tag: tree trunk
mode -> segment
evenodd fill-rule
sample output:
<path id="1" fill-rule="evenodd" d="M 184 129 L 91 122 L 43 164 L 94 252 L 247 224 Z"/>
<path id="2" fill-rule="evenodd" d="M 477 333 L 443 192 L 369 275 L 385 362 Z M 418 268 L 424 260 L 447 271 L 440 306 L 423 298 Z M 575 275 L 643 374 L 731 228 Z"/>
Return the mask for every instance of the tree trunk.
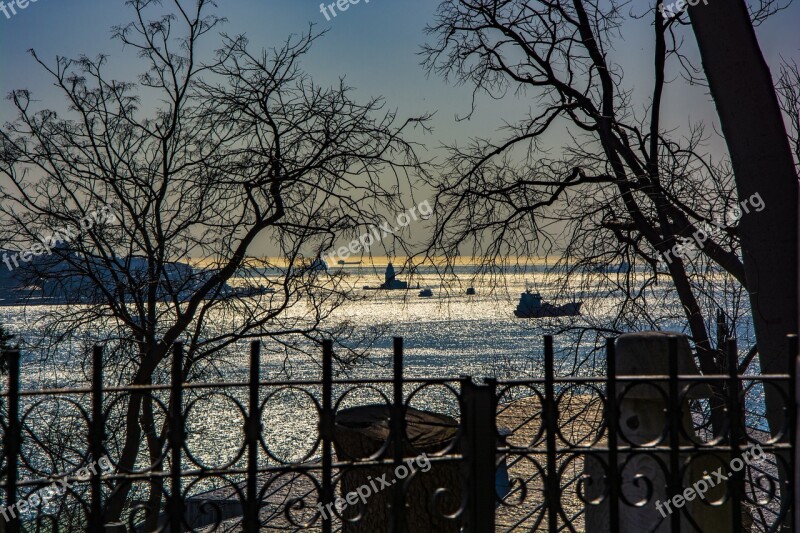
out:
<path id="1" fill-rule="evenodd" d="M 739 227 L 743 257 L 762 373 L 787 373 L 791 359 L 788 355 L 786 335 L 797 330 L 798 322 L 798 243 L 797 239 L 798 177 L 770 71 L 763 57 L 744 0 L 702 2 L 688 9 L 712 96 L 715 102 L 732 163 L 740 202 L 760 194 L 764 206 L 760 212 L 743 209 Z M 779 432 L 784 422 L 785 403 L 776 389 L 766 388 L 767 418 L 773 435 Z"/>
<path id="2" fill-rule="evenodd" d="M 762 55 L 744 1 L 701 3 L 689 10 L 705 71 L 731 157 L 740 202 L 757 194 L 763 199 L 764 208 L 760 213 L 749 207 L 749 214 L 743 210 L 739 229 L 761 364 L 763 372 L 787 372 L 789 368 L 786 346 L 786 335 L 796 330 L 798 322 L 797 269 L 797 233 L 798 177 L 794 168 L 792 153 L 769 69 Z"/>
<path id="3" fill-rule="evenodd" d="M 141 412 L 146 393 L 132 392 L 130 396 L 126 411 L 124 428 L 125 434 L 124 443 L 118 462 L 120 472 L 125 473 L 131 472 L 135 466 L 140 449 L 143 429 L 140 423 Z M 132 488 L 132 483 L 124 479 L 116 483 L 107 503 L 103 518 L 106 523 L 119 521 L 128 502 L 128 496 Z M 147 385 L 152 383 L 152 375 L 159 361 L 163 359 L 166 350 L 160 347 L 153 351 L 145 349 L 142 352 L 142 363 L 133 381 L 132 385 Z"/>

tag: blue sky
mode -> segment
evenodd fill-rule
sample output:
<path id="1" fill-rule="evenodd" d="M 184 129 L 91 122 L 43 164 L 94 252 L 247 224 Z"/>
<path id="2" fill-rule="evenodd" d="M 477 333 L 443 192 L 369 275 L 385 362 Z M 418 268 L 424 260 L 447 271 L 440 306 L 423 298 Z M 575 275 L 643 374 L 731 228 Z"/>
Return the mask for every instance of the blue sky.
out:
<path id="1" fill-rule="evenodd" d="M 471 136 L 491 137 L 504 120 L 512 121 L 536 104 L 531 95 L 520 97 L 511 96 L 499 101 L 480 97 L 476 114 L 469 121 L 457 122 L 454 117 L 469 113 L 472 96 L 470 88 L 449 85 L 436 76 L 428 76 L 420 65 L 419 46 L 427 40 L 422 28 L 432 20 L 438 2 L 434 0 L 372 0 L 354 5 L 328 22 L 321 13 L 319 0 L 219 0 L 218 14 L 229 19 L 223 30 L 229 33 L 245 33 L 256 48 L 279 46 L 290 34 L 306 32 L 310 23 L 316 24 L 315 30 L 327 29 L 328 33 L 305 59 L 303 66 L 318 83 L 330 84 L 343 75 L 359 97 L 384 96 L 389 107 L 397 109 L 401 118 L 435 111 L 434 132 L 424 138 L 433 154 L 441 144 L 457 141 L 461 145 Z M 110 27 L 129 21 L 131 13 L 122 0 L 39 0 L 7 20 L 0 12 L 0 90 L 4 95 L 14 88 L 30 88 L 43 105 L 58 108 L 64 103 L 55 96 L 49 81 L 25 50 L 32 48 L 49 62 L 57 55 L 70 56 L 108 54 L 110 74 L 119 79 L 133 80 L 140 67 L 134 54 L 110 38 Z M 622 29 L 623 39 L 612 52 L 614 60 L 624 66 L 625 86 L 634 90 L 634 95 L 646 99 L 652 84 L 652 55 L 650 17 L 645 20 L 632 21 Z M 667 126 L 686 128 L 690 121 L 717 122 L 714 106 L 704 88 L 683 83 L 674 68 L 670 75 L 677 80 L 666 90 L 664 109 Z M 800 62 L 800 1 L 757 29 L 762 49 L 773 71 L 777 73 L 780 56 Z M 689 27 L 682 27 L 686 50 L 690 56 L 696 58 L 695 41 Z M 12 118 L 10 104 L 4 100 L 0 105 L 0 122 Z M 636 0 L 625 9 L 644 11 L 649 4 Z M 718 152 L 724 148 L 718 143 L 710 149 Z M 550 144 L 558 147 L 560 139 L 552 138 Z"/>
<path id="2" fill-rule="evenodd" d="M 428 111 L 437 111 L 437 127 L 448 127 L 452 133 L 464 132 L 464 125 L 455 126 L 453 116 L 469 111 L 471 92 L 466 87 L 455 88 L 436 78 L 428 78 L 420 66 L 419 45 L 424 41 L 423 26 L 431 19 L 436 3 L 432 0 L 374 0 L 356 5 L 328 22 L 320 12 L 319 2 L 311 0 L 221 0 L 218 14 L 227 18 L 225 32 L 246 34 L 254 47 L 269 47 L 281 44 L 290 34 L 307 31 L 310 23 L 316 24 L 315 30 L 330 30 L 304 61 L 304 67 L 319 82 L 333 83 L 341 76 L 364 97 L 381 95 L 403 115 L 418 115 Z M 126 78 L 137 71 L 135 57 L 109 38 L 111 26 L 125 22 L 131 16 L 121 0 L 39 0 L 10 19 L 0 16 L 0 38 L 4 51 L 0 60 L 0 89 L 5 94 L 13 88 L 27 87 L 42 95 L 45 78 L 25 50 L 33 48 L 44 58 L 52 58 L 56 55 L 76 56 L 82 53 L 93 56 L 100 52 L 109 54 L 115 75 Z M 1 117 L 8 120 L 8 104 L 4 102 Z"/>
<path id="3" fill-rule="evenodd" d="M 289 34 L 307 31 L 309 23 L 330 31 L 306 59 L 303 66 L 319 81 L 333 82 L 341 75 L 364 96 L 383 95 L 390 106 L 409 116 L 436 110 L 434 145 L 477 134 L 486 136 L 505 119 L 512 119 L 532 102 L 511 98 L 500 101 L 481 100 L 478 112 L 471 121 L 458 123 L 453 119 L 470 111 L 471 92 L 468 87 L 455 87 L 434 76 L 429 78 L 420 66 L 419 46 L 425 41 L 424 25 L 432 20 L 437 0 L 373 0 L 355 5 L 328 22 L 320 12 L 320 2 L 316 0 L 220 0 L 218 13 L 229 20 L 224 30 L 231 33 L 245 33 L 256 47 L 279 45 Z M 122 0 L 38 0 L 8 20 L 0 13 L 0 90 L 4 95 L 13 88 L 33 88 L 46 104 L 51 102 L 52 93 L 46 89 L 47 80 L 25 51 L 33 47 L 42 57 L 109 54 L 115 75 L 126 79 L 138 71 L 135 56 L 110 39 L 110 27 L 129 20 L 130 12 Z M 766 57 L 776 72 L 779 56 L 800 59 L 800 2 L 758 28 L 759 38 Z M 627 86 L 649 89 L 651 74 L 649 21 L 638 21 L 624 31 L 625 42 L 615 52 L 615 59 L 625 66 Z M 676 82 L 667 93 L 667 112 L 683 121 L 686 117 L 715 119 L 713 106 L 702 88 L 691 88 Z M 694 39 L 688 28 L 683 28 L 687 46 L 694 56 Z M 0 105 L 0 119 L 10 119 L 8 103 Z"/>

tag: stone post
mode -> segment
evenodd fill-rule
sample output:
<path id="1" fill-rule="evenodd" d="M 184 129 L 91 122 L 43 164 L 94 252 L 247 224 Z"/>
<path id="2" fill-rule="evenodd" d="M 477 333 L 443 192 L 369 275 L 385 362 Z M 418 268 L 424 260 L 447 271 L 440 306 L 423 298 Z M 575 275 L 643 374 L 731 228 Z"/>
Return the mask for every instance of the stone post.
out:
<path id="1" fill-rule="evenodd" d="M 646 504 L 639 506 L 628 505 L 621 497 L 619 503 L 620 533 L 637 533 L 643 531 L 666 533 L 670 531 L 670 508 L 676 515 L 681 514 L 681 531 L 695 531 L 683 514 L 688 513 L 701 530 L 708 533 L 724 533 L 732 530 L 730 504 L 714 508 L 707 503 L 721 498 L 723 492 L 713 489 L 706 493 L 706 501 L 695 498 L 676 512 L 674 506 L 666 508 L 668 471 L 669 457 L 668 453 L 636 454 L 620 452 L 618 456 L 618 468 L 622 479 L 620 490 L 631 504 L 646 500 L 649 484 L 653 492 Z M 634 382 L 621 380 L 617 384 L 617 399 L 619 407 L 618 447 L 623 450 L 630 445 L 643 446 L 656 441 L 664 434 L 662 445 L 669 445 L 667 410 L 668 392 L 667 379 L 632 386 Z M 652 375 L 667 376 L 669 372 L 669 336 L 678 336 L 678 374 L 683 375 L 699 375 L 686 335 L 651 330 L 650 332 L 623 334 L 616 341 L 616 359 L 617 375 Z M 716 453 L 716 460 L 706 456 L 699 456 L 693 460 L 687 476 L 682 476 L 681 485 L 684 490 L 703 477 L 703 470 L 713 471 L 719 466 L 727 467 L 728 456 Z M 609 533 L 609 503 L 607 498 L 600 505 L 586 505 L 586 533 Z M 711 388 L 704 384 L 694 386 L 683 399 L 681 424 L 696 443 L 702 441 L 694 432 L 688 401 L 707 398 L 711 395 Z M 586 495 L 590 501 L 599 497 L 607 488 L 603 469 L 596 460 L 586 459 L 584 472 L 590 476 L 593 482 L 587 484 Z M 682 446 L 692 443 L 682 434 L 679 441 Z M 683 380 L 679 385 L 679 391 L 689 384 Z M 607 463 L 608 456 L 603 454 L 598 458 Z M 682 454 L 681 465 L 688 458 Z M 655 503 L 660 502 L 660 511 Z M 660 466 L 656 457 L 664 464 Z"/>

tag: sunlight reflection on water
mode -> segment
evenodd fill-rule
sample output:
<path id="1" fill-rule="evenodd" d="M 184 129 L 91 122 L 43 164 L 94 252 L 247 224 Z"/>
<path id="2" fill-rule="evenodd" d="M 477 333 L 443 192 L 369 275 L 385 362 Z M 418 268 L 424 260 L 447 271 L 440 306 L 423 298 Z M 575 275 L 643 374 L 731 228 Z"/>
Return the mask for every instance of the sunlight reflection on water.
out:
<path id="1" fill-rule="evenodd" d="M 348 371 L 343 377 L 391 378 L 392 335 L 405 338 L 404 371 L 406 376 L 456 379 L 460 376 L 512 378 L 542 376 L 542 336 L 551 322 L 540 319 L 516 319 L 512 312 L 527 281 L 533 281 L 547 302 L 557 290 L 542 274 L 509 275 L 503 285 L 475 284 L 476 295 L 466 296 L 463 287 L 446 295 L 439 279 L 429 274 L 415 277 L 414 282 L 433 290 L 433 298 L 419 298 L 417 290 L 388 292 L 357 290 L 364 300 L 346 304 L 334 313 L 333 320 L 350 320 L 364 330 L 383 327 L 387 331 L 372 348 L 370 361 Z M 297 390 L 287 389 L 277 393 L 267 402 L 263 418 L 265 441 L 276 459 L 292 461 L 314 459 L 318 419 L 316 406 L 308 395 Z M 212 395 L 195 404 L 186 421 L 190 436 L 187 447 L 200 462 L 217 466 L 232 460 L 243 443 L 242 417 L 238 407 L 229 399 Z M 81 381 L 89 373 L 82 369 L 75 345 L 65 347 L 44 367 L 30 353 L 25 356 L 24 387 L 54 381 Z M 287 356 L 266 338 L 262 358 L 261 379 L 320 379 L 319 357 Z M 570 349 L 580 341 L 579 355 L 590 357 L 595 344 L 592 335 L 579 340 L 576 333 L 566 333 L 556 338 L 557 374 L 568 375 L 575 367 L 576 353 Z M 35 338 L 39 332 L 29 325 L 48 312 L 48 308 L 0 308 L 0 321 L 25 340 Z M 578 317 L 576 324 L 610 324 L 617 310 L 615 300 L 594 295 L 577 295 L 584 303 L 582 317 Z M 412 401 L 412 406 L 458 416 L 458 406 L 452 393 L 440 386 L 426 388 Z M 241 342 L 226 360 L 224 380 L 246 380 L 248 366 L 247 343 Z M 382 401 L 378 392 L 361 388 L 349 394 L 340 407 Z M 662 309 L 670 309 L 670 316 L 681 316 L 677 301 L 661 289 Z M 381 282 L 375 275 L 359 276 L 354 269 L 351 282 L 354 287 Z M 579 368 L 581 374 L 602 372 L 603 352 L 596 352 L 595 371 L 590 363 Z M 246 406 L 246 390 L 237 390 L 230 394 Z M 679 330 L 682 321 L 661 323 L 663 329 Z M 375 387 L 391 398 L 389 386 Z M 262 391 L 262 398 L 277 391 L 273 388 Z M 306 388 L 319 399 L 319 391 L 314 387 Z M 750 333 L 746 328 L 738 334 L 746 338 Z"/>

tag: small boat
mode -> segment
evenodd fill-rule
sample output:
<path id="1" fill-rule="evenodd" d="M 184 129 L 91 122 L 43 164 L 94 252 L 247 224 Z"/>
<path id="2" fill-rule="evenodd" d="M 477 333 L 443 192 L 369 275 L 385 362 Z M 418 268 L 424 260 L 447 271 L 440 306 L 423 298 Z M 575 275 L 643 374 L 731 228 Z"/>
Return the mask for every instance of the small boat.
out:
<path id="1" fill-rule="evenodd" d="M 433 295 L 433 293 L 431 289 L 426 288 L 426 289 L 421 290 L 419 294 L 419 297 L 425 297 L 425 298 L 434 296 Z"/>
<path id="2" fill-rule="evenodd" d="M 549 303 L 543 302 L 539 293 L 527 289 L 521 295 L 520 300 L 514 312 L 515 316 L 519 318 L 561 317 L 564 316 L 575 316 L 580 315 L 580 308 L 583 302 L 577 302 L 569 303 L 559 306 L 555 306 Z"/>
<path id="3" fill-rule="evenodd" d="M 469 287 L 466 291 L 466 295 L 475 295 L 476 293 L 475 289 L 473 287 Z"/>

